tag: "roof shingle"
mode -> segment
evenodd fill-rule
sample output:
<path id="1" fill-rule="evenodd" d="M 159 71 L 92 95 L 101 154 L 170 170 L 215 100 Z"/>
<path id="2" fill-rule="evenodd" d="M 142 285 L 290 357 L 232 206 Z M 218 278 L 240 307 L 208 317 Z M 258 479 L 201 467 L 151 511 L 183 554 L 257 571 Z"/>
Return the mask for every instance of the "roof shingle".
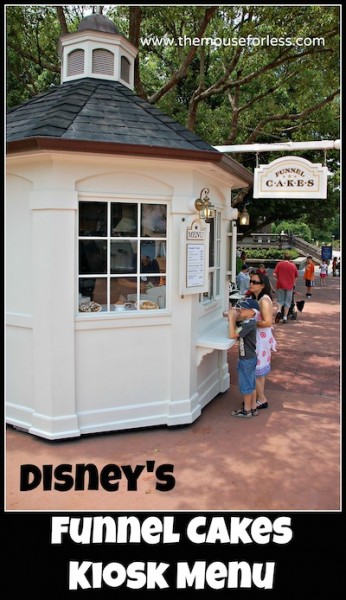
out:
<path id="1" fill-rule="evenodd" d="M 85 78 L 65 83 L 8 111 L 7 120 L 7 141 L 11 142 L 36 137 L 51 137 L 55 138 L 139 145 L 219 153 L 209 144 L 149 103 L 140 98 L 120 82 L 89 78 Z"/>

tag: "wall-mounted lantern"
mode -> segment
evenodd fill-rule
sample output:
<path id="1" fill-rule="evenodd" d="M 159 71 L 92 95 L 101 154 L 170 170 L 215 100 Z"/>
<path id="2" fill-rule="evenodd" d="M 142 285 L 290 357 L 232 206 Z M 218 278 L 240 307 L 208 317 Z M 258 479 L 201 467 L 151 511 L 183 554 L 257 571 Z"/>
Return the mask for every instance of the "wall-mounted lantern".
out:
<path id="1" fill-rule="evenodd" d="M 239 216 L 239 224 L 242 226 L 248 226 L 250 222 L 250 216 L 245 207 L 244 207 L 242 211 Z"/>
<path id="2" fill-rule="evenodd" d="M 199 214 L 200 219 L 207 221 L 215 217 L 215 207 L 211 204 L 209 196 L 209 188 L 203 188 L 198 199 L 195 200 L 194 205 Z"/>

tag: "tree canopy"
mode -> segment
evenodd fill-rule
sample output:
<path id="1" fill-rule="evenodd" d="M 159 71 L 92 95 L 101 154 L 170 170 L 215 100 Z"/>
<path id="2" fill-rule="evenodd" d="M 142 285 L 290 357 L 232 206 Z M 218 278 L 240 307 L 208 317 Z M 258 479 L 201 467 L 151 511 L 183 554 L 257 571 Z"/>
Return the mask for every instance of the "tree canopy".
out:
<path id="1" fill-rule="evenodd" d="M 94 10 L 103 11 L 139 50 L 135 68 L 135 92 L 214 145 L 322 140 L 339 138 L 340 109 L 339 102 L 340 68 L 340 7 L 336 5 L 222 6 L 188 5 L 170 6 L 129 6 L 109 5 L 95 7 L 84 5 L 13 5 L 6 7 L 7 61 L 7 104 L 12 107 L 60 83 L 60 64 L 57 50 L 59 37 L 64 33 L 75 31 L 82 17 Z M 234 205 L 246 204 L 251 217 L 251 228 L 256 227 L 259 215 L 265 223 L 288 219 L 314 222 L 320 226 L 324 218 L 327 222 L 339 210 L 339 156 L 337 151 L 328 151 L 327 162 L 330 172 L 328 201 L 305 201 L 273 200 L 259 201 L 242 191 L 233 199 Z M 252 170 L 256 164 L 254 154 L 233 155 L 234 158 Z M 311 162 L 324 162 L 320 151 L 300 153 Z M 258 157 L 265 163 L 279 157 L 278 153 Z"/>

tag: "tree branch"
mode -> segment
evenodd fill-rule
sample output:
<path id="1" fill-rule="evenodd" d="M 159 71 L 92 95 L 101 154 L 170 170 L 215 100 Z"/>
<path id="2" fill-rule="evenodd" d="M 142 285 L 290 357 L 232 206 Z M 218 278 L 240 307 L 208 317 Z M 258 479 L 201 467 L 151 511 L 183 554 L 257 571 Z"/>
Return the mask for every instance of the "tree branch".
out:
<path id="1" fill-rule="evenodd" d="M 142 17 L 142 8 L 139 6 L 130 6 L 129 11 L 129 41 L 137 48 L 139 48 L 140 37 L 140 33 Z M 139 53 L 138 53 L 135 60 L 134 65 L 134 84 L 137 94 L 143 99 L 147 100 L 147 95 L 141 80 L 140 71 Z"/>
<path id="2" fill-rule="evenodd" d="M 63 6 L 60 5 L 55 7 L 56 9 L 57 15 L 59 22 L 62 35 L 68 33 L 68 29 L 65 15 L 64 11 Z"/>
<path id="3" fill-rule="evenodd" d="M 339 88 L 333 92 L 327 97 L 323 100 L 316 104 L 307 108 L 299 113 L 289 114 L 291 113 L 286 113 L 279 115 L 275 115 L 269 116 L 262 120 L 256 127 L 246 142 L 247 143 L 253 143 L 261 132 L 263 128 L 267 123 L 277 121 L 288 120 L 292 121 L 305 119 L 305 117 L 321 108 L 332 101 L 340 92 Z"/>
<path id="4" fill-rule="evenodd" d="M 23 50 L 23 47 L 17 47 L 12 41 L 8 41 L 7 45 L 13 49 L 16 53 L 27 59 L 35 64 L 40 66 L 40 68 L 46 69 L 52 72 L 56 73 L 60 73 L 62 71 L 58 65 L 51 63 L 49 63 L 34 55 L 30 53 Z"/>
<path id="5" fill-rule="evenodd" d="M 192 45 L 180 68 L 176 71 L 168 82 L 157 92 L 149 98 L 149 101 L 154 104 L 157 102 L 180 81 L 185 78 L 188 68 L 196 54 L 198 47 Z M 195 37 L 201 38 L 203 35 L 212 17 L 216 13 L 218 6 L 214 7 L 210 7 L 206 9 L 203 21 L 201 23 L 197 34 Z"/>

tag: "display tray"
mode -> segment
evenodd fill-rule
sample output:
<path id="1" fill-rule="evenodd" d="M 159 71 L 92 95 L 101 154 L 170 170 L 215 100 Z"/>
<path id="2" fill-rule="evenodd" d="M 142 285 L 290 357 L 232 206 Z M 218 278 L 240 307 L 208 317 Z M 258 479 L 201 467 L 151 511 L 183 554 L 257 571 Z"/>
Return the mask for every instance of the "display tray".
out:
<path id="1" fill-rule="evenodd" d="M 150 300 L 140 300 L 139 303 L 136 303 L 136 308 L 140 309 L 141 310 L 150 310 L 159 309 L 159 305 L 154 302 Z"/>
<path id="2" fill-rule="evenodd" d="M 91 302 L 87 303 L 81 303 L 79 306 L 79 312 L 86 313 L 99 312 L 102 310 L 102 306 L 99 304 L 95 302 Z"/>

